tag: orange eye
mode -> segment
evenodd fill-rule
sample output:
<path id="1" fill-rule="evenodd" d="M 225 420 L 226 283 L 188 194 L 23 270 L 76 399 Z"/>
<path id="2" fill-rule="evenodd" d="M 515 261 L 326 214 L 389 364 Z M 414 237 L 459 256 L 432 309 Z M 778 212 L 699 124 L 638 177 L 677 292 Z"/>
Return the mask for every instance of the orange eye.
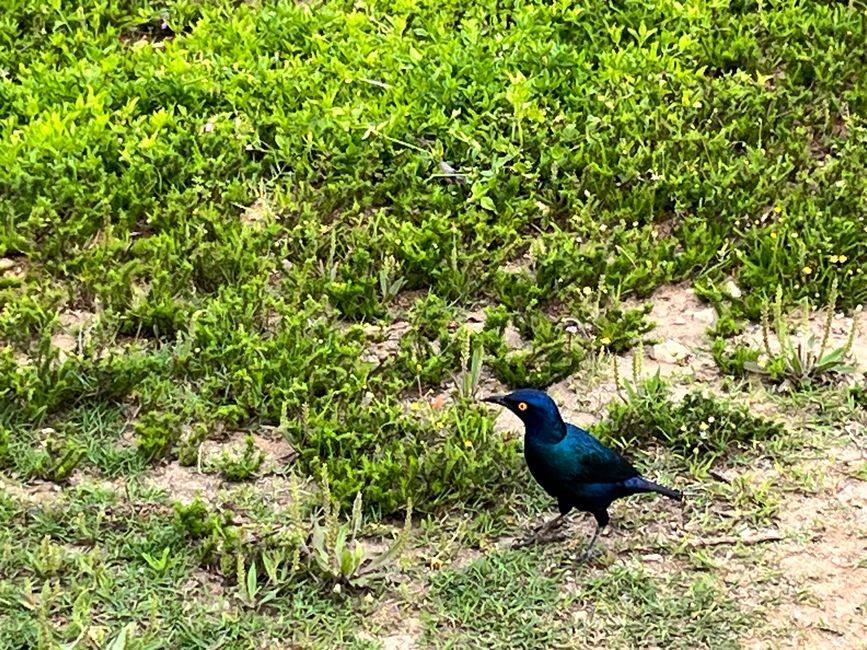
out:
<path id="1" fill-rule="evenodd" d="M 526 402 L 519 402 L 517 406 L 518 410 L 522 411 L 522 412 L 527 410 L 528 406 Z"/>

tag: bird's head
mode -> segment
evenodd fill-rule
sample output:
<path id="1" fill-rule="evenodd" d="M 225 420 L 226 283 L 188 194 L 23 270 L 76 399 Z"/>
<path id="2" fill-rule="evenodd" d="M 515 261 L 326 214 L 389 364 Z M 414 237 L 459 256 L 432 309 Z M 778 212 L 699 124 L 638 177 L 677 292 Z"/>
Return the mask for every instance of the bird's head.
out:
<path id="1" fill-rule="evenodd" d="M 544 391 L 533 389 L 519 389 L 507 394 L 490 396 L 482 400 L 506 407 L 521 419 L 528 435 L 551 437 L 558 439 L 565 433 L 565 426 L 556 404 Z"/>

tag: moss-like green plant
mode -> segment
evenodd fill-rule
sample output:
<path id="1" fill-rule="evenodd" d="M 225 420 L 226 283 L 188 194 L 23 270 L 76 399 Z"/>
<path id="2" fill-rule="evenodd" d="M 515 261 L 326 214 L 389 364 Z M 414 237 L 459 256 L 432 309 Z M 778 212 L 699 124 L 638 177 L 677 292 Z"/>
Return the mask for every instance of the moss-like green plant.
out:
<path id="1" fill-rule="evenodd" d="M 699 390 L 690 391 L 681 401 L 674 401 L 667 383 L 657 374 L 647 379 L 639 380 L 640 364 L 635 365 L 632 380 L 618 378 L 619 398 L 608 405 L 609 417 L 593 429 L 597 435 L 623 447 L 645 444 L 652 441 L 676 450 L 686 458 L 705 468 L 718 457 L 731 451 L 735 445 L 756 440 L 767 440 L 785 434 L 782 424 L 750 414 L 747 408 L 724 400 L 712 397 Z"/>
<path id="2" fill-rule="evenodd" d="M 180 424 L 180 417 L 174 413 L 158 411 L 148 411 L 141 416 L 134 426 L 136 445 L 140 453 L 148 460 L 154 460 L 165 455 L 179 438 L 181 433 Z"/>
<path id="3" fill-rule="evenodd" d="M 247 480 L 256 474 L 264 461 L 265 454 L 256 447 L 252 435 L 248 433 L 245 437 L 243 449 L 239 451 L 229 450 L 224 450 L 210 462 L 226 480 L 235 482 Z"/>

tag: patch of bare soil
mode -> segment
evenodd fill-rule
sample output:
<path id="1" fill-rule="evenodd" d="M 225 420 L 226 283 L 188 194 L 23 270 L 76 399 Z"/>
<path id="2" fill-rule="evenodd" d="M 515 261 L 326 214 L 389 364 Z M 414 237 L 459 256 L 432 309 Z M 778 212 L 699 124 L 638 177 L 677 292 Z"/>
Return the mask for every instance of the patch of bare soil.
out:
<path id="1" fill-rule="evenodd" d="M 24 505 L 33 506 L 39 506 L 50 505 L 56 502 L 63 494 L 61 485 L 47 481 L 35 480 L 24 483 L 17 483 L 9 481 L 0 476 L 0 489 Z"/>
<path id="2" fill-rule="evenodd" d="M 422 632 L 422 623 L 416 616 L 407 616 L 395 602 L 385 602 L 373 615 L 373 622 L 390 631 L 380 638 L 382 650 L 414 650 L 419 647 L 418 642 Z"/>
<path id="3" fill-rule="evenodd" d="M 218 494 L 223 482 L 218 476 L 202 473 L 195 467 L 182 466 L 176 461 L 161 466 L 149 472 L 143 480 L 146 485 L 164 491 L 171 499 L 187 504 L 198 498 L 209 505 L 213 505 L 218 502 Z"/>
<path id="4" fill-rule="evenodd" d="M 772 597 L 775 602 L 769 609 L 767 619 L 773 643 L 769 644 L 761 630 L 744 641 L 748 648 L 863 648 L 867 634 L 867 482 L 853 477 L 852 472 L 865 462 L 860 451 L 852 447 L 834 449 L 833 465 L 826 484 L 819 496 L 789 495 L 779 519 L 780 530 L 786 535 L 786 540 L 773 546 L 766 561 L 771 568 L 780 571 L 780 585 Z"/>
<path id="5" fill-rule="evenodd" d="M 257 450 L 264 454 L 264 459 L 259 471 L 259 475 L 265 475 L 281 471 L 285 466 L 286 462 L 296 455 L 296 451 L 293 446 L 275 431 L 269 430 L 250 433 Z M 240 456 L 244 448 L 246 432 L 240 431 L 231 431 L 221 440 L 207 440 L 202 443 L 200 450 L 200 458 L 201 466 L 206 468 L 219 456 L 223 453 L 229 453 Z"/>
<path id="6" fill-rule="evenodd" d="M 96 315 L 92 312 L 74 309 L 62 312 L 59 317 L 61 330 L 53 334 L 51 338 L 52 346 L 58 349 L 61 360 L 70 354 L 79 351 L 81 341 L 87 327 Z"/>
<path id="7" fill-rule="evenodd" d="M 244 209 L 240 217 L 241 222 L 245 225 L 250 226 L 257 226 L 267 222 L 275 216 L 273 208 L 269 201 L 265 198 L 260 197 L 252 204 Z M 213 128 L 213 124 L 209 122 L 208 124 Z"/>
<path id="8" fill-rule="evenodd" d="M 199 467 L 181 465 L 176 461 L 162 465 L 148 472 L 144 480 L 149 486 L 165 492 L 170 500 L 188 503 L 197 498 L 212 506 L 243 500 L 243 493 L 255 492 L 265 504 L 277 511 L 287 509 L 297 495 L 307 499 L 310 486 L 298 484 L 295 477 L 285 472 L 296 450 L 276 432 L 264 429 L 251 434 L 256 448 L 265 455 L 255 481 L 232 483 L 225 480 L 218 474 L 207 469 L 215 457 L 227 451 L 237 455 L 243 452 L 245 432 L 231 431 L 220 441 L 206 440 L 201 446 Z"/>
<path id="9" fill-rule="evenodd" d="M 22 279 L 27 275 L 28 269 L 28 260 L 22 257 L 18 258 L 8 258 L 2 257 L 0 260 L 0 275 L 1 275 L 13 278 Z"/>

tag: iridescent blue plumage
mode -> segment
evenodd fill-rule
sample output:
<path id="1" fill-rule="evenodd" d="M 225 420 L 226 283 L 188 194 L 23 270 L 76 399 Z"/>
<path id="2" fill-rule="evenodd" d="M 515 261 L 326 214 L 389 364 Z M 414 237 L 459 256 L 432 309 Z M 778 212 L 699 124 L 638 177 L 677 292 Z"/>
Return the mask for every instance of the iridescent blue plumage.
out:
<path id="1" fill-rule="evenodd" d="M 540 528 L 546 532 L 560 524 L 568 513 L 574 509 L 593 514 L 597 523 L 597 529 L 585 553 L 589 553 L 599 533 L 609 522 L 608 508 L 614 500 L 639 493 L 656 492 L 677 500 L 682 500 L 682 493 L 644 479 L 628 461 L 580 427 L 564 422 L 555 403 L 545 392 L 532 389 L 521 389 L 507 395 L 490 397 L 485 400 L 507 407 L 519 417 L 525 425 L 524 454 L 530 473 L 549 495 L 557 499 L 560 515 Z"/>

